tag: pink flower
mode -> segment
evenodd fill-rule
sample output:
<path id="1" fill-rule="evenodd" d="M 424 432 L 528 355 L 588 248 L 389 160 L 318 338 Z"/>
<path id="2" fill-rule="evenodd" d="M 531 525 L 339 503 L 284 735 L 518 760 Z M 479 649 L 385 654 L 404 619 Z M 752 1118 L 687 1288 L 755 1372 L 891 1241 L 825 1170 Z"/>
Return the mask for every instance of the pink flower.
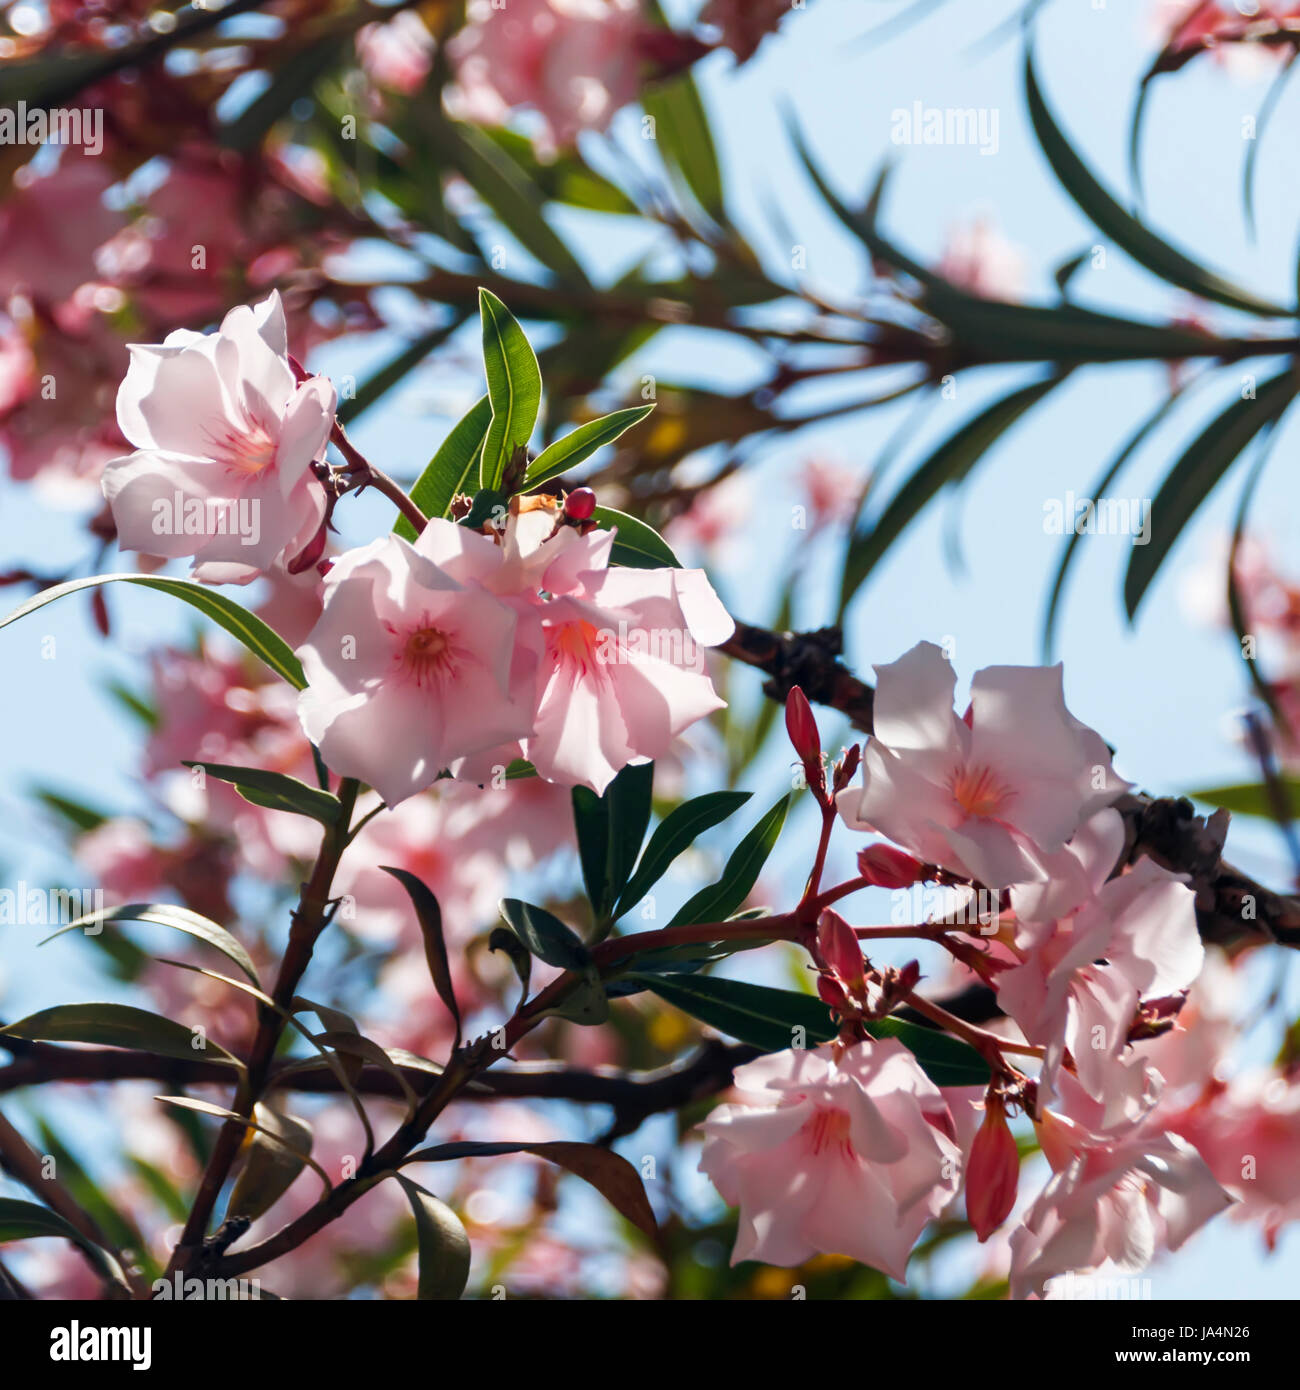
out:
<path id="1" fill-rule="evenodd" d="M 1077 1153 L 1062 1170 L 1055 1173 L 1011 1237 L 1011 1294 L 1016 1299 L 1044 1293 L 1048 1280 L 1065 1273 L 1091 1271 L 1107 1264 L 1120 1272 L 1133 1273 L 1145 1268 L 1160 1248 L 1176 1250 L 1197 1230 L 1231 1203 L 1197 1150 L 1173 1133 L 1141 1133 L 1113 1147 L 1100 1146 Z"/>
<path id="2" fill-rule="evenodd" d="M 789 1051 L 757 1059 L 736 1072 L 737 1103 L 720 1106 L 700 1128 L 706 1137 L 700 1165 L 727 1202 L 740 1208 L 740 1228 L 731 1263 L 752 1259 L 785 1266 L 800 1264 L 815 1253 L 846 1254 L 903 1281 L 909 1252 L 926 1223 L 944 1209 L 957 1190 L 960 1157 L 946 1103 L 907 1049 L 894 1040 L 859 1043 L 836 1060 L 832 1047 Z"/>
<path id="3" fill-rule="evenodd" d="M 1043 857 L 1061 849 L 1084 819 L 1116 798 L 1128 785 L 1116 776 L 1102 738 L 1072 717 L 1064 705 L 1061 668 L 989 667 L 977 673 L 971 684 L 971 706 L 964 720 L 952 710 L 956 674 L 937 646 L 922 642 L 894 663 L 876 667 L 875 732 L 863 752 L 863 788 L 845 790 L 837 800 L 842 816 L 851 827 L 878 831 L 927 860 L 970 876 L 991 889 L 1048 878 Z"/>
<path id="4" fill-rule="evenodd" d="M 102 480 L 123 547 L 165 557 L 194 556 L 193 576 L 206 582 L 248 582 L 283 556 L 291 559 L 315 533 L 324 517 L 325 495 L 311 468 L 323 456 L 333 422 L 334 388 L 321 377 L 298 383 L 287 358 L 286 325 L 279 296 L 275 293 L 254 308 L 236 306 L 212 335 L 176 330 L 159 346 L 131 345 L 131 364 L 118 394 L 118 422 L 137 452 L 109 463 Z"/>
<path id="5" fill-rule="evenodd" d="M 528 106 L 536 110 L 545 124 L 544 144 L 550 148 L 572 144 L 580 130 L 606 128 L 615 112 L 638 96 L 642 58 L 637 41 L 647 25 L 637 0 L 513 0 L 501 9 L 484 0 L 469 0 L 467 25 L 449 46 L 455 64 L 458 90 L 451 94 L 453 107 L 462 118 L 490 125 L 503 124 L 513 107 Z"/>
<path id="6" fill-rule="evenodd" d="M 365 25 L 356 35 L 357 56 L 362 68 L 373 82 L 405 95 L 411 95 L 418 91 L 430 69 L 435 45 L 432 35 L 418 15 L 404 10 L 387 23 Z"/>
<path id="7" fill-rule="evenodd" d="M 309 683 L 298 704 L 303 727 L 333 771 L 372 784 L 391 807 L 432 783 L 452 762 L 529 734 L 533 708 L 512 693 L 512 665 L 517 639 L 518 612 L 478 585 L 463 585 L 429 558 L 431 523 L 415 547 L 392 535 L 342 555 L 325 579 L 323 614 L 299 652 Z M 490 539 L 443 522 L 464 535 L 454 539 L 468 548 L 496 550 Z"/>
<path id="8" fill-rule="evenodd" d="M 951 228 L 936 270 L 942 278 L 976 296 L 1007 302 L 1015 302 L 1024 297 L 1027 264 L 1023 251 L 999 232 L 986 217 L 978 217 L 969 223 Z"/>
<path id="9" fill-rule="evenodd" d="M 1116 878 L 1098 884 L 1095 893 L 1058 921 L 1023 924 L 1014 946 L 1024 962 L 996 976 L 999 1004 L 1032 1041 L 1047 1045 L 1041 1086 L 1046 1101 L 1068 1053 L 1085 1092 L 1099 1100 L 1113 1084 L 1114 1067 L 1124 1053 L 1142 999 L 1165 999 L 1189 989 L 1205 958 L 1196 923 L 1194 893 L 1184 882 L 1145 857 Z M 1106 811 L 1093 818 L 1076 839 L 1081 855 L 1088 855 L 1112 833 L 1122 839 L 1118 813 Z M 1112 844 L 1093 863 L 1113 863 Z M 1019 890 L 1012 889 L 1012 905 L 1016 905 Z"/>

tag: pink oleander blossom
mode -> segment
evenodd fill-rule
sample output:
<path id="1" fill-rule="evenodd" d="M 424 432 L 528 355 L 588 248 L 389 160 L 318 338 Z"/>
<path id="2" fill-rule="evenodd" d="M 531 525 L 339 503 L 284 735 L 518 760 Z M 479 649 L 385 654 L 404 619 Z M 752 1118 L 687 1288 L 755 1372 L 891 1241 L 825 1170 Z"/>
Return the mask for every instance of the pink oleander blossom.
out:
<path id="1" fill-rule="evenodd" d="M 859 1043 L 837 1058 L 831 1046 L 773 1054 L 746 1065 L 736 1072 L 736 1103 L 720 1106 L 701 1127 L 705 1140 L 700 1165 L 726 1201 L 739 1208 L 740 1227 L 731 1263 L 753 1259 L 784 1266 L 797 1265 L 819 1252 L 848 1255 L 903 1281 L 909 1253 L 925 1224 L 943 1210 L 957 1191 L 960 1159 L 946 1102 L 905 1047 L 893 1040 Z"/>
<path id="2" fill-rule="evenodd" d="M 206 582 L 248 582 L 281 558 L 293 558 L 316 532 L 324 516 L 325 494 L 311 467 L 323 457 L 333 422 L 335 392 L 327 381 L 317 376 L 298 383 L 288 359 L 286 319 L 277 293 L 253 308 L 235 307 L 211 335 L 177 329 L 159 346 L 131 345 L 131 364 L 118 394 L 118 422 L 136 452 L 109 463 L 102 481 L 123 548 L 168 558 L 193 556 L 193 576 Z"/>
<path id="3" fill-rule="evenodd" d="M 922 642 L 891 664 L 876 666 L 875 732 L 863 752 L 862 788 L 846 789 L 837 799 L 842 816 L 851 827 L 878 831 L 928 861 L 970 876 L 991 889 L 1048 878 L 1045 856 L 1061 849 L 1086 818 L 1115 799 L 1128 785 L 1116 776 L 1102 738 L 1073 717 L 1064 705 L 1061 668 L 989 667 L 977 673 L 972 681 L 970 709 L 963 720 L 952 709 L 956 675 L 938 646 Z"/>

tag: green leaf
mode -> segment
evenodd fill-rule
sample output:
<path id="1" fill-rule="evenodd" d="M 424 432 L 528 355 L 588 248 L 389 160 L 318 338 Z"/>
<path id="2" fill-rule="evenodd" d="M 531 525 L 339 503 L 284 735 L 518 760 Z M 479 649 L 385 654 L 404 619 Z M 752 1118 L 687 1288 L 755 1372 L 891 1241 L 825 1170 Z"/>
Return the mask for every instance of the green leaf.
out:
<path id="1" fill-rule="evenodd" d="M 838 1030 L 826 1006 L 814 996 L 713 976 L 672 977 L 649 974 L 631 977 L 669 1003 L 719 1031 L 771 1053 L 796 1045 L 809 1046 L 832 1040 Z M 888 1018 L 871 1022 L 867 1027 L 874 1038 L 894 1038 L 909 1048 L 932 1081 L 941 1087 L 985 1084 L 990 1074 L 986 1063 L 972 1047 L 939 1031 L 898 1019 Z"/>
<path id="2" fill-rule="evenodd" d="M 243 1164 L 230 1195 L 226 1212 L 226 1217 L 244 1217 L 253 1220 L 270 1210 L 291 1185 L 306 1165 L 312 1149 L 313 1137 L 311 1126 L 304 1120 L 282 1112 L 260 1101 L 254 1108 L 254 1119 L 261 1129 L 251 1131 Z"/>
<path id="3" fill-rule="evenodd" d="M 506 898 L 500 904 L 501 914 L 515 934 L 532 955 L 552 966 L 569 970 L 583 970 L 590 965 L 590 956 L 579 936 L 568 926 L 543 908 L 520 900 Z"/>
<path id="4" fill-rule="evenodd" d="M 236 964 L 255 986 L 260 984 L 252 958 L 242 944 L 224 928 L 195 912 L 177 905 L 135 903 L 88 914 L 61 928 L 42 941 L 42 945 L 68 932 L 115 922 L 132 921 L 157 924 L 183 932 L 215 948 Z"/>
<path id="5" fill-rule="evenodd" d="M 617 530 L 610 557 L 613 563 L 635 568 L 681 568 L 680 562 L 662 537 L 649 525 L 630 515 L 612 508 L 598 506 L 593 510 L 592 519 L 600 529 Z"/>
<path id="6" fill-rule="evenodd" d="M 412 488 L 409 496 L 427 518 L 444 518 L 448 516 L 453 498 L 459 494 L 471 494 L 476 490 L 480 454 L 492 416 L 492 406 L 486 394 L 477 401 L 450 431 Z M 393 528 L 395 533 L 410 541 L 417 539 L 415 529 L 406 517 L 400 515 Z"/>
<path id="7" fill-rule="evenodd" d="M 505 126 L 474 128 L 502 149 L 544 198 L 587 210 L 623 215 L 640 215 L 637 206 L 619 187 L 584 163 L 576 150 L 559 151 L 545 161 L 539 159 L 532 141 L 526 136 Z"/>
<path id="8" fill-rule="evenodd" d="M 653 763 L 624 767 L 599 797 L 587 787 L 575 786 L 572 790 L 572 805 L 585 886 L 597 926 L 612 920 L 611 909 L 625 886 L 636 860 L 650 820 L 652 801 Z"/>
<path id="9" fill-rule="evenodd" d="M 116 581 L 135 584 L 169 594 L 187 603 L 214 621 L 298 690 L 305 688 L 306 682 L 300 663 L 283 639 L 258 617 L 230 599 L 208 587 L 188 580 L 136 574 L 108 574 L 69 581 L 42 591 L 0 620 L 2 628 L 62 597 L 81 590 Z"/>
<path id="10" fill-rule="evenodd" d="M 1168 283 L 1206 299 L 1258 316 L 1293 318 L 1293 311 L 1259 298 L 1202 267 L 1154 233 L 1124 209 L 1098 181 L 1058 127 L 1043 98 L 1034 71 L 1032 49 L 1026 52 L 1024 77 L 1029 114 L 1038 142 L 1060 184 L 1089 219 L 1137 262 Z"/>
<path id="11" fill-rule="evenodd" d="M 665 83 L 651 87 L 642 94 L 642 106 L 655 121 L 655 139 L 666 166 L 681 179 L 703 211 L 719 223 L 724 222 L 725 212 L 721 171 L 706 112 L 693 76 L 686 72 Z"/>
<path id="12" fill-rule="evenodd" d="M 206 1060 L 238 1068 L 243 1065 L 222 1047 L 207 1038 L 196 1048 L 194 1030 L 180 1022 L 134 1007 L 115 1003 L 98 1002 L 55 1006 L 38 1012 L 0 1029 L 0 1035 L 28 1041 L 95 1044 L 142 1050 L 157 1055 L 189 1060 L 201 1057 Z"/>
<path id="13" fill-rule="evenodd" d="M 483 446 L 480 468 L 480 485 L 487 491 L 501 488 L 506 469 L 519 449 L 525 449 L 534 429 L 541 400 L 541 378 L 536 356 L 523 330 L 505 305 L 491 291 L 480 287 L 479 298 L 482 323 L 483 356 L 492 415 Z"/>
<path id="14" fill-rule="evenodd" d="M 676 859 L 703 833 L 725 820 L 750 799 L 751 793 L 720 791 L 702 795 L 680 805 L 667 815 L 655 829 L 633 874 L 619 896 L 614 916 L 618 919 L 640 902 Z"/>
<path id="15" fill-rule="evenodd" d="M 123 1288 L 127 1287 L 124 1273 L 115 1258 L 100 1246 L 89 1240 L 61 1216 L 41 1205 L 16 1198 L 0 1197 L 0 1244 L 14 1240 L 30 1238 L 57 1237 L 71 1241 L 88 1254 L 106 1279 Z"/>
<path id="16" fill-rule="evenodd" d="M 471 1258 L 470 1242 L 461 1221 L 448 1206 L 418 1184 L 398 1174 L 397 1178 L 411 1205 L 417 1228 L 419 1264 L 418 1300 L 459 1300 L 468 1281 Z"/>
<path id="17" fill-rule="evenodd" d="M 527 998 L 530 983 L 532 955 L 516 933 L 508 927 L 500 926 L 493 928 L 488 937 L 488 949 L 492 952 L 500 950 L 505 951 L 520 981 L 522 989 L 521 1002 Z"/>
<path id="18" fill-rule="evenodd" d="M 336 825 L 342 810 L 340 801 L 333 793 L 316 788 L 288 775 L 256 768 L 246 768 L 212 763 L 183 760 L 183 765 L 191 769 L 200 768 L 208 775 L 233 785 L 244 799 L 259 806 L 308 816 L 328 827 Z"/>
<path id="19" fill-rule="evenodd" d="M 1258 387 L 1255 398 L 1238 398 L 1200 433 L 1167 474 L 1151 506 L 1150 542 L 1133 548 L 1124 581 L 1124 599 L 1127 616 L 1132 620 L 1154 577 L 1185 526 L 1250 440 L 1263 428 L 1281 418 L 1300 386 L 1294 367 L 1290 366 Z"/>
<path id="20" fill-rule="evenodd" d="M 543 211 L 543 200 L 524 172 L 502 147 L 473 125 L 444 119 L 425 103 L 418 114 L 431 141 L 450 166 L 460 173 L 519 243 L 562 282 L 586 290 L 591 286 L 583 268 L 561 236 L 548 224 Z"/>
<path id="21" fill-rule="evenodd" d="M 459 1048 L 461 1035 L 461 1016 L 452 981 L 447 949 L 443 932 L 441 910 L 437 898 L 418 876 L 400 867 L 380 866 L 382 871 L 394 877 L 406 891 L 415 910 L 422 935 L 427 964 L 438 995 L 451 1014 L 455 1025 L 455 1048 Z"/>
<path id="22" fill-rule="evenodd" d="M 66 796 L 50 788 L 33 788 L 33 795 L 44 805 L 78 831 L 87 832 L 95 829 L 102 825 L 110 818 L 108 814 L 83 802 Z"/>
<path id="23" fill-rule="evenodd" d="M 296 1147 L 277 1130 L 228 1108 L 189 1096 L 160 1096 L 154 1098 L 161 1103 L 234 1122 L 246 1129 L 251 1134 L 264 1137 L 269 1144 L 277 1145 L 287 1150 L 289 1155 L 299 1161 L 299 1166 L 309 1166 L 320 1179 L 327 1195 L 331 1192 L 333 1186 L 325 1169 L 307 1153 Z"/>
<path id="24" fill-rule="evenodd" d="M 728 860 L 721 878 L 689 899 L 671 920 L 670 926 L 685 925 L 724 920 L 739 910 L 755 883 L 781 832 L 793 796 L 788 792 L 778 800 L 743 839 Z"/>
<path id="25" fill-rule="evenodd" d="M 904 481 L 870 529 L 849 539 L 841 584 L 841 612 L 897 539 L 944 486 L 964 478 L 988 449 L 1013 425 L 1063 379 L 1057 374 L 1018 389 L 993 403 L 946 438 Z"/>
<path id="26" fill-rule="evenodd" d="M 625 1218 L 652 1239 L 659 1233 L 640 1175 L 631 1163 L 611 1150 L 595 1144 L 561 1141 L 529 1143 L 462 1141 L 438 1145 L 416 1151 L 405 1162 L 429 1161 L 436 1162 L 525 1153 L 545 1159 L 582 1178 L 605 1197 Z"/>
<path id="27" fill-rule="evenodd" d="M 1094 500 L 1108 496 L 1108 489 L 1128 462 L 1169 414 L 1180 398 L 1180 392 L 1175 390 L 1130 437 L 1086 495 Z M 1042 661 L 1050 665 L 1054 648 L 1055 627 L 1066 580 L 1083 533 L 1072 528 L 1064 545 L 1061 558 L 1048 599 L 1042 633 Z"/>
<path id="28" fill-rule="evenodd" d="M 525 488 L 530 489 L 580 464 L 602 447 L 614 441 L 655 409 L 653 404 L 620 410 L 579 426 L 543 450 L 530 466 L 525 478 Z"/>
<path id="29" fill-rule="evenodd" d="M 1186 792 L 1187 797 L 1215 807 L 1226 809 L 1235 814 L 1274 819 L 1274 814 L 1267 784 L 1244 783 Z M 1279 781 L 1292 805 L 1300 805 L 1300 778 L 1280 776 Z"/>

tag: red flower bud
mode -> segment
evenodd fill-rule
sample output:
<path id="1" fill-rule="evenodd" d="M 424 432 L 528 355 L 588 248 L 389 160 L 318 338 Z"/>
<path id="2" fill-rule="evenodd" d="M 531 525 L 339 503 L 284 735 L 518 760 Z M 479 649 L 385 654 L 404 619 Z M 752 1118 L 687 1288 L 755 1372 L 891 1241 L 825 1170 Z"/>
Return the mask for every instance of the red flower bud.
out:
<path id="1" fill-rule="evenodd" d="M 985 1118 L 973 1142 L 966 1169 L 966 1202 L 968 1218 L 980 1242 L 985 1241 L 1005 1220 L 1015 1205 L 1020 1168 L 1020 1158 L 1016 1142 L 1007 1123 L 1003 1104 L 1000 1098 L 990 1095 L 985 1102 Z"/>
<path id="2" fill-rule="evenodd" d="M 585 521 L 591 518 L 597 505 L 596 493 L 591 488 L 581 487 L 567 494 L 564 504 L 564 514 L 568 519 L 576 521 Z"/>
<path id="3" fill-rule="evenodd" d="M 788 694 L 785 707 L 785 719 L 787 731 L 796 753 L 805 764 L 815 763 L 820 766 L 821 752 L 820 736 L 812 709 L 805 695 L 798 686 L 793 686 Z"/>
<path id="4" fill-rule="evenodd" d="M 824 963 L 841 980 L 853 988 L 860 986 L 864 978 L 863 956 L 854 930 L 839 914 L 828 908 L 823 910 L 818 920 L 817 941 L 818 950 Z"/>
<path id="5" fill-rule="evenodd" d="M 868 847 L 859 852 L 857 863 L 859 872 L 871 885 L 893 889 L 910 886 L 921 879 L 922 863 L 913 856 L 887 845 L 877 844 Z"/>

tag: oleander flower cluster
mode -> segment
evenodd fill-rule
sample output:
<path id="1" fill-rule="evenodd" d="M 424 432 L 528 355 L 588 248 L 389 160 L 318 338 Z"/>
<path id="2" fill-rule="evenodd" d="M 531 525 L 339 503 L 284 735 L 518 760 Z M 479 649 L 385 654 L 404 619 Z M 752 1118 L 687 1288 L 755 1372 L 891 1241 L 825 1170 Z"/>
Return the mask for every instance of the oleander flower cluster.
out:
<path id="1" fill-rule="evenodd" d="M 1169 1032 L 1205 960 L 1189 885 L 1148 857 L 1125 862 L 1125 820 L 1115 804 L 1127 790 L 1100 736 L 1072 716 L 1064 704 L 1061 669 L 989 668 L 975 675 L 965 715 L 953 711 L 955 672 L 939 648 L 924 642 L 878 672 L 873 735 L 863 751 L 861 784 L 838 793 L 838 813 L 851 828 L 887 835 L 897 848 L 874 846 L 861 856 L 865 882 L 896 888 L 926 877 L 990 892 L 999 906 L 991 921 L 971 928 L 964 957 L 995 990 L 1008 1045 L 987 1088 L 937 1088 L 897 1041 L 848 1033 L 814 1051 L 791 1050 L 740 1068 L 734 1098 L 705 1122 L 702 1167 L 742 1216 L 734 1257 L 797 1265 L 818 1252 L 853 1255 L 901 1280 L 920 1230 L 965 1192 L 966 1214 L 982 1241 L 1004 1228 L 1008 1233 L 1013 1296 L 1046 1296 L 1058 1275 L 1104 1270 L 1130 1274 L 1183 1242 L 1232 1200 L 1161 1098 L 1165 1082 L 1143 1044 Z M 819 928 L 823 996 L 845 1020 L 866 999 L 861 945 L 843 919 L 828 909 Z M 1006 1119 L 1009 1104 L 1028 1114 L 1051 1175 L 1046 1187 L 1013 1218 L 1022 1159 Z"/>

